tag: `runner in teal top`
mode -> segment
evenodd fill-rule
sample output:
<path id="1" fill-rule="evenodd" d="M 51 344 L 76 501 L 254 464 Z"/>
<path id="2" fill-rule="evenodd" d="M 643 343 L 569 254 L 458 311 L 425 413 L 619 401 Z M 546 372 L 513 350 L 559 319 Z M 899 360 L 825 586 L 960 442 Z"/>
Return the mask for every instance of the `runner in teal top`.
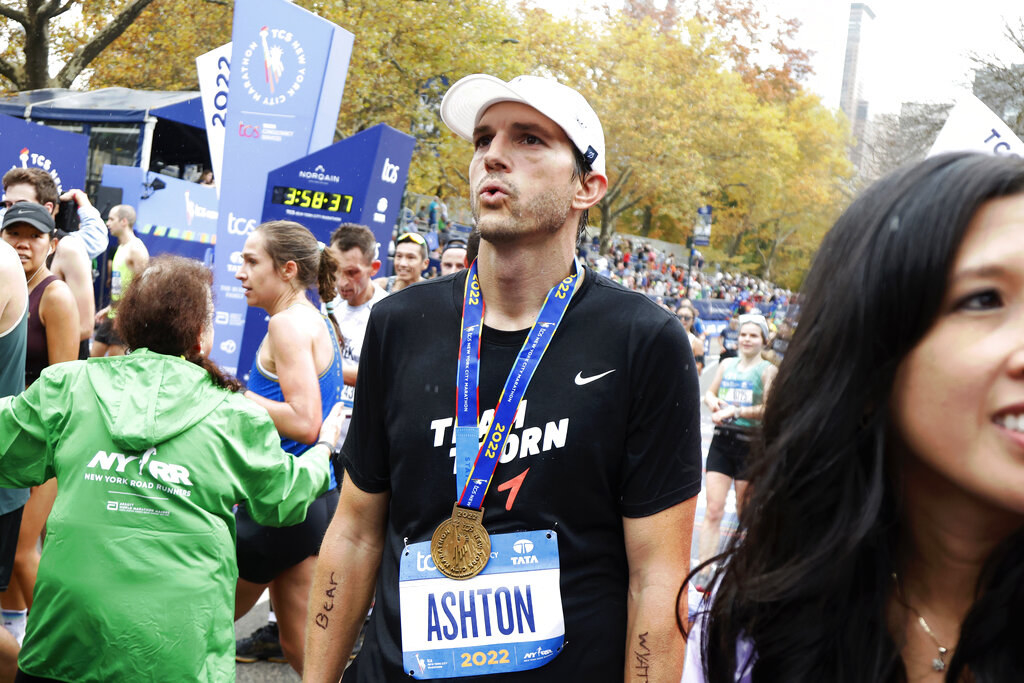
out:
<path id="1" fill-rule="evenodd" d="M 707 501 L 704 518 L 699 537 L 700 562 L 706 562 L 718 553 L 721 522 L 728 492 L 735 482 L 737 515 L 740 510 L 746 488 L 746 462 L 750 452 L 751 432 L 760 425 L 764 400 L 777 371 L 774 365 L 760 357 L 769 336 L 767 321 L 760 315 L 744 315 L 739 317 L 738 340 L 738 356 L 721 362 L 705 398 L 715 424 L 714 436 L 706 459 L 706 491 Z M 698 587 L 705 588 L 707 572 L 702 572 L 697 581 Z"/>
<path id="2" fill-rule="evenodd" d="M 752 416 L 759 411 L 742 409 L 755 407 L 763 404 L 766 371 L 773 365 L 768 361 L 760 358 L 753 366 L 745 366 L 745 359 L 741 356 L 724 360 L 720 366 L 721 376 L 717 394 L 720 401 L 732 406 L 736 417 L 732 418 L 732 425 L 749 429 L 760 425 L 760 418 Z"/>

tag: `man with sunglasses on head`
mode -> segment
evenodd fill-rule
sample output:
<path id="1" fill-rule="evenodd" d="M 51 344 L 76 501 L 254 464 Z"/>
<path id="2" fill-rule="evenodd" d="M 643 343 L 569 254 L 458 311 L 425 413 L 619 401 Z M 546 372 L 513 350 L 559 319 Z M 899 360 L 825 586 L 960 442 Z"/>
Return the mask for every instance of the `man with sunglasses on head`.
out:
<path id="1" fill-rule="evenodd" d="M 388 293 L 394 293 L 423 280 L 422 273 L 429 265 L 429 256 L 427 244 L 424 238 L 418 232 L 407 232 L 400 235 L 395 241 L 395 249 L 393 259 L 394 275 L 374 280 L 374 283 Z"/>
<path id="2" fill-rule="evenodd" d="M 510 82 L 477 73 L 452 84 L 441 104 L 441 118 L 452 131 L 474 145 L 468 176 L 480 253 L 467 271 L 425 282 L 381 301 L 369 314 L 351 424 L 341 455 L 345 473 L 338 509 L 324 538 L 311 591 L 304 680 L 338 682 L 373 595 L 377 598 L 361 650 L 344 677 L 354 683 L 471 676 L 476 683 L 680 681 L 685 644 L 676 624 L 676 599 L 687 572 L 694 511 L 701 480 L 699 389 L 685 332 L 670 312 L 598 275 L 574 257 L 588 214 L 607 192 L 604 136 L 598 116 L 579 92 L 549 79 L 521 75 Z"/>

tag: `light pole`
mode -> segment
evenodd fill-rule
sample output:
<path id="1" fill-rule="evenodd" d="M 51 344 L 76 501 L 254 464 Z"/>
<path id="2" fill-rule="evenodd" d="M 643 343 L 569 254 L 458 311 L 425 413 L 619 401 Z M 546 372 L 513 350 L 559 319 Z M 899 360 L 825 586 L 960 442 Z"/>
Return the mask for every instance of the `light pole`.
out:
<path id="1" fill-rule="evenodd" d="M 694 225 L 693 233 L 687 240 L 687 244 L 689 252 L 686 281 L 686 298 L 689 298 L 689 290 L 695 246 L 707 246 L 710 241 L 710 237 L 712 218 L 712 207 L 710 204 L 699 207 L 697 220 Z"/>

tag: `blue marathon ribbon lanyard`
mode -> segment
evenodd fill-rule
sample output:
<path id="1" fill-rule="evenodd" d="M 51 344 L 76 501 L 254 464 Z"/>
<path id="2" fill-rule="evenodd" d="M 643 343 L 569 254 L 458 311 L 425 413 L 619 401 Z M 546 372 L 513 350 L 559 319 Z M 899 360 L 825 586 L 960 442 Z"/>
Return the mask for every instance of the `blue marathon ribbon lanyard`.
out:
<path id="1" fill-rule="evenodd" d="M 477 510 L 481 508 L 514 420 L 520 402 L 571 300 L 581 268 L 574 260 L 572 274 L 558 283 L 548 292 L 544 304 L 519 353 L 502 391 L 483 445 L 479 441 L 479 351 L 485 306 L 481 295 L 476 260 L 469 268 L 465 291 L 457 379 L 457 414 L 455 432 L 458 506 Z"/>

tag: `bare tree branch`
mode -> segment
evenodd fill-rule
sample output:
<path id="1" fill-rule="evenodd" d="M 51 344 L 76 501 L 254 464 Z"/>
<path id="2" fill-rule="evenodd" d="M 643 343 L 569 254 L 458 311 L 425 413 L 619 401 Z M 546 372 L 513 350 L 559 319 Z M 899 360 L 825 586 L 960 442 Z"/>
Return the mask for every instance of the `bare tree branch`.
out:
<path id="1" fill-rule="evenodd" d="M 39 5 L 31 14 L 38 19 L 47 20 L 53 16 L 58 9 L 60 4 L 59 0 L 46 0 L 43 4 Z"/>
<path id="2" fill-rule="evenodd" d="M 26 14 L 6 5 L 0 4 L 0 16 L 6 17 L 19 23 L 24 26 L 29 22 Z"/>
<path id="3" fill-rule="evenodd" d="M 16 85 L 22 76 L 22 69 L 21 65 L 13 63 L 0 57 L 0 75 Z"/>
<path id="4" fill-rule="evenodd" d="M 153 0 L 133 0 L 118 15 L 88 42 L 76 50 L 54 79 L 57 85 L 61 87 L 69 87 L 77 76 L 111 43 L 119 37 L 134 21 L 138 16 Z"/>
<path id="5" fill-rule="evenodd" d="M 627 203 L 611 212 L 611 216 L 612 220 L 616 219 L 623 213 L 627 211 L 635 206 L 645 199 L 647 197 L 641 196 Z"/>
<path id="6" fill-rule="evenodd" d="M 67 0 L 64 4 L 55 11 L 52 16 L 58 16 L 70 10 L 76 2 L 76 0 Z"/>

